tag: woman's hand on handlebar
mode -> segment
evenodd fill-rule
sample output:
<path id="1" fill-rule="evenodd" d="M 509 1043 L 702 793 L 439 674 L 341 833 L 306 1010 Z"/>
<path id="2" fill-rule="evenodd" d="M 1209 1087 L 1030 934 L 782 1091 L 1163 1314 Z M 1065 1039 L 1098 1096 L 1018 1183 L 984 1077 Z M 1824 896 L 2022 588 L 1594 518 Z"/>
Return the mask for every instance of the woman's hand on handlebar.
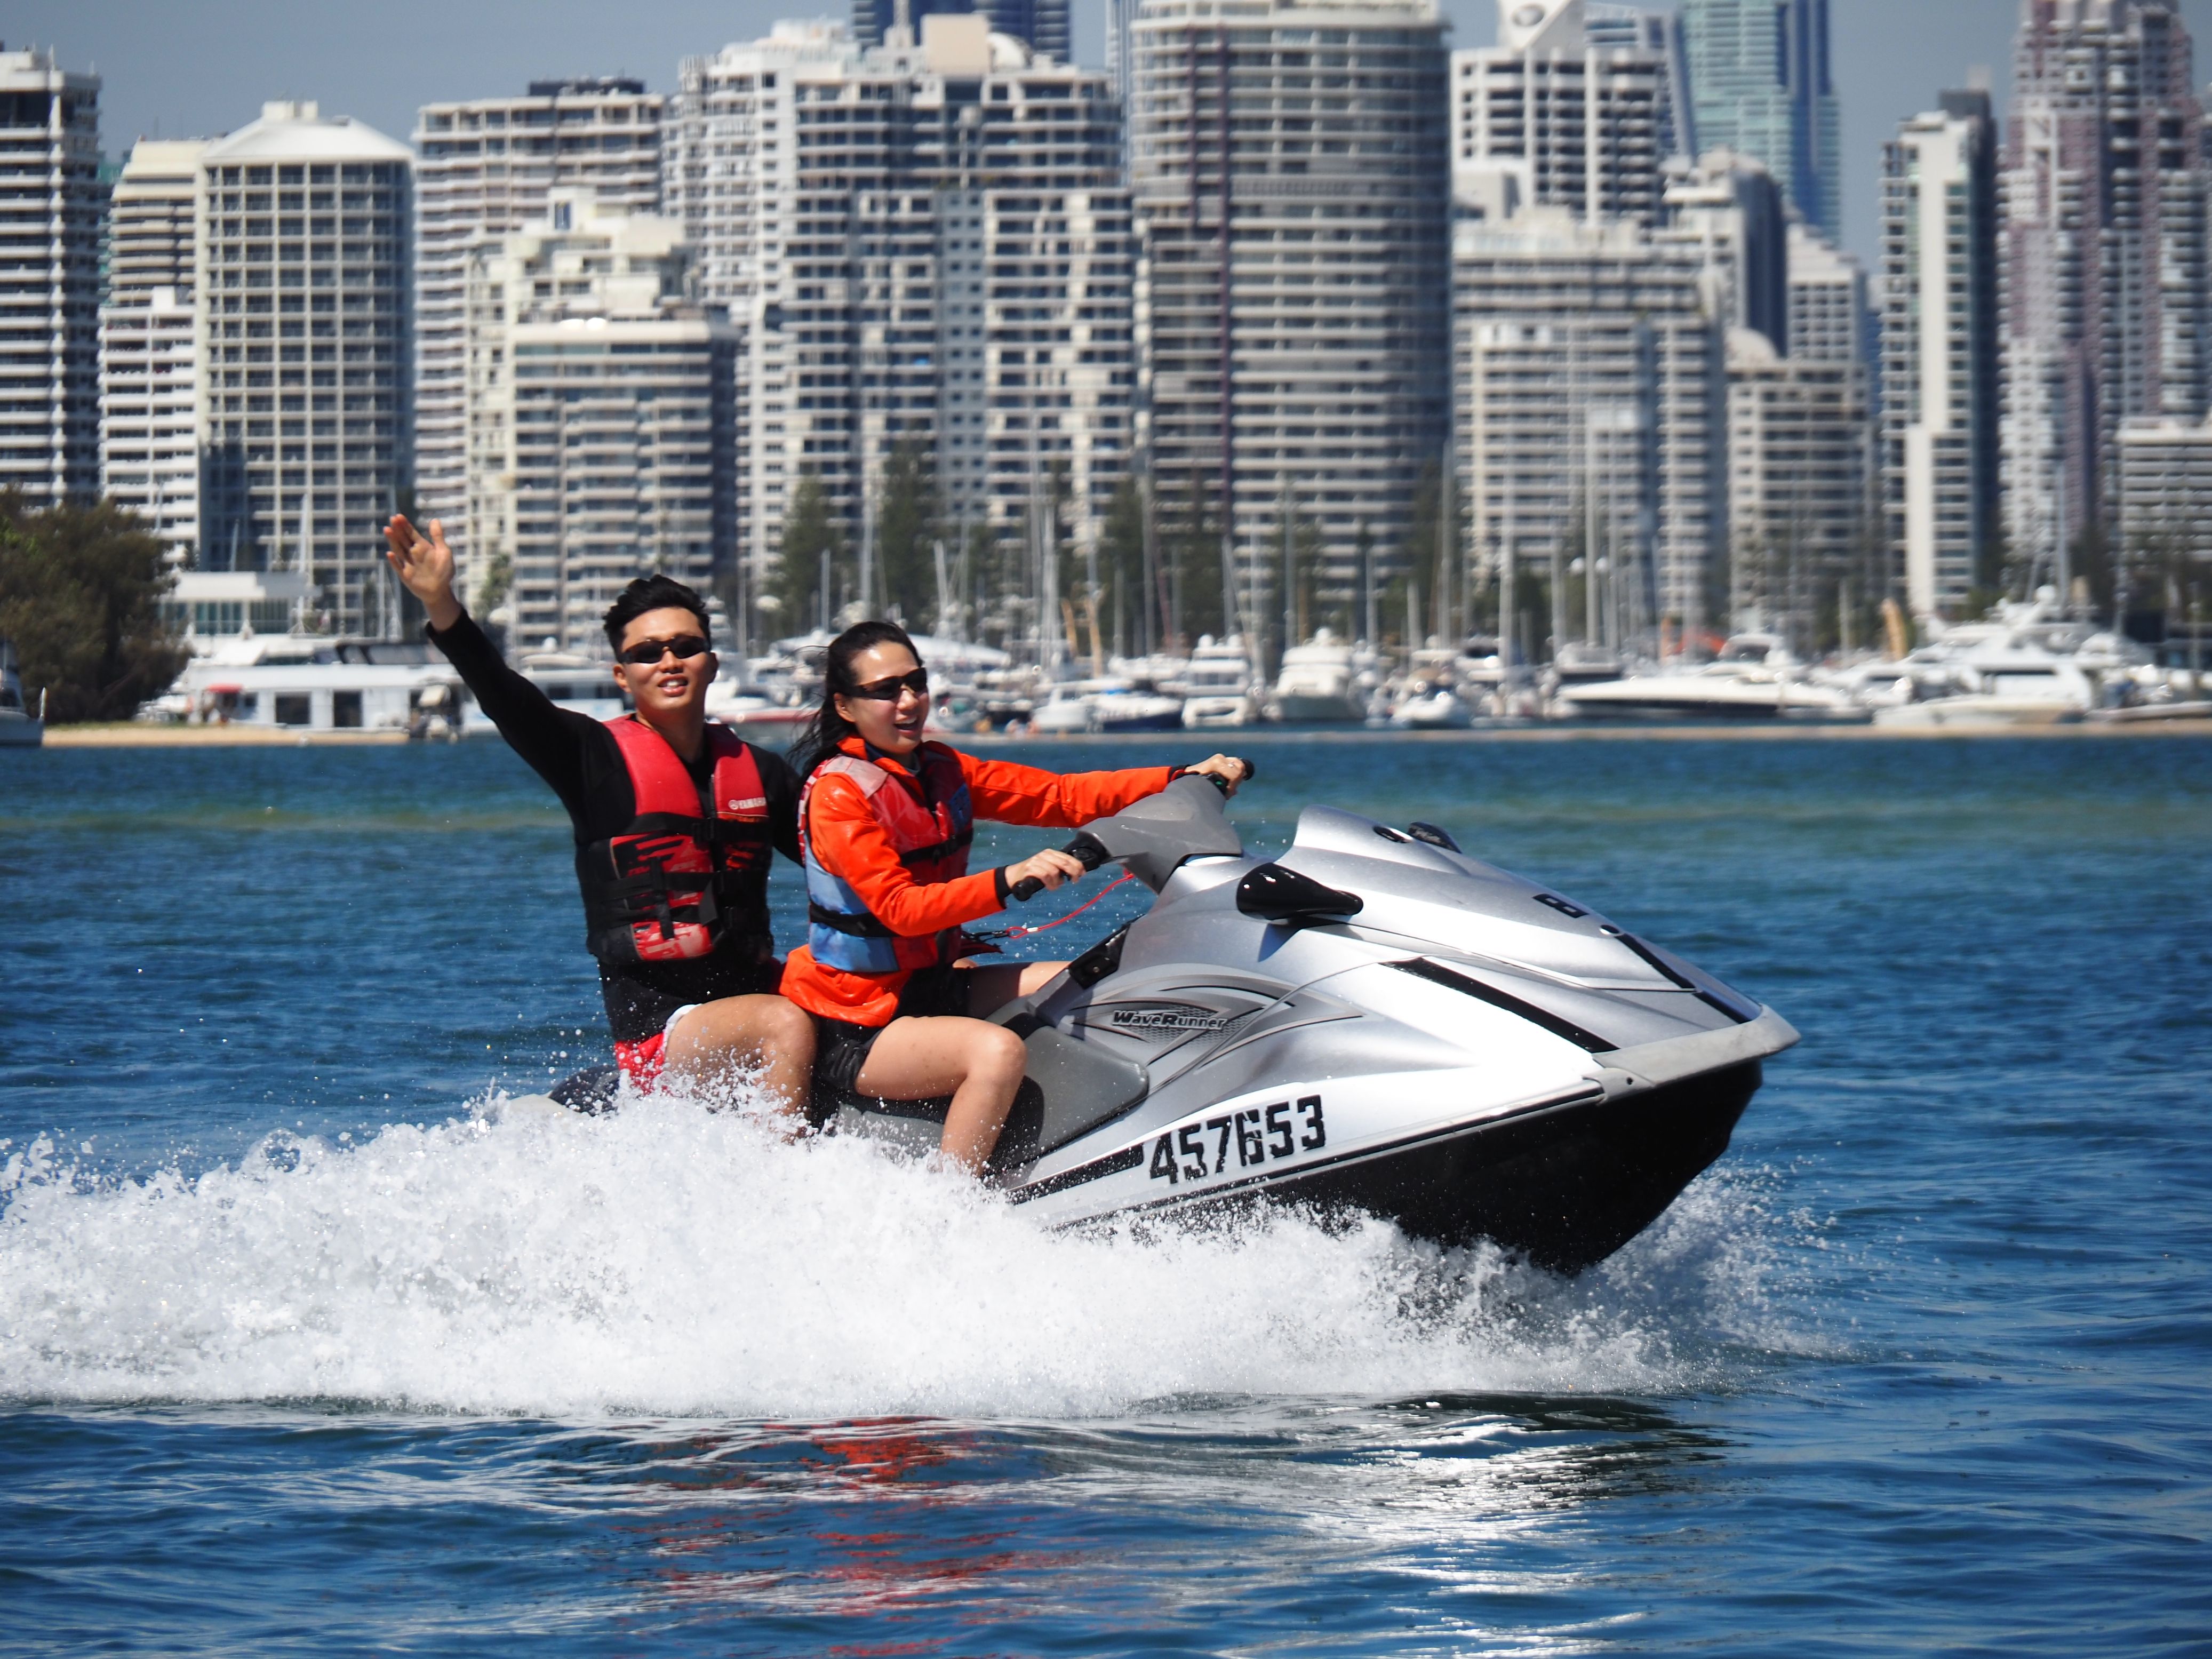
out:
<path id="1" fill-rule="evenodd" d="M 1206 760 L 1185 768 L 1186 773 L 1205 775 L 1220 780 L 1225 794 L 1233 796 L 1240 784 L 1254 775 L 1255 769 L 1250 763 L 1239 757 L 1218 753 Z"/>
<path id="2" fill-rule="evenodd" d="M 1066 880 L 1079 879 L 1089 872 L 1085 866 L 1073 854 L 1058 849 L 1047 849 L 1006 867 L 1004 873 L 1010 890 L 1018 889 L 1026 880 L 1035 880 L 1047 889 L 1055 889 Z"/>

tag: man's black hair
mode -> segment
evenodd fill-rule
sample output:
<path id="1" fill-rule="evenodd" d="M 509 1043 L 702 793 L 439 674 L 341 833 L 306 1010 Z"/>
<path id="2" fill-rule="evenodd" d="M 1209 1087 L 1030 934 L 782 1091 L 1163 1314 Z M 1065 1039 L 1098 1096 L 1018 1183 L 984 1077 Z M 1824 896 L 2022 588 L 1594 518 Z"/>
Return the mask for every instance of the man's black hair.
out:
<path id="1" fill-rule="evenodd" d="M 711 643 L 711 633 L 705 602 L 696 590 L 663 574 L 635 578 L 626 586 L 605 616 L 605 629 L 611 647 L 619 653 L 627 625 L 641 615 L 668 607 L 688 611 L 697 619 L 700 635 Z"/>

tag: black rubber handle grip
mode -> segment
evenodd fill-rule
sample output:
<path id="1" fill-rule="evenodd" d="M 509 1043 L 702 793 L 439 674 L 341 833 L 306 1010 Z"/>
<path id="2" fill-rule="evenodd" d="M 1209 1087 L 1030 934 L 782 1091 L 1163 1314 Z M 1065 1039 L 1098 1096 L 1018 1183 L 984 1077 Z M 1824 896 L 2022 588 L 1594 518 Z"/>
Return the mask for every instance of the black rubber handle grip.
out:
<path id="1" fill-rule="evenodd" d="M 1086 832 L 1079 832 L 1062 850 L 1082 863 L 1086 872 L 1094 872 L 1109 860 L 1109 855 L 1104 846 Z M 1036 877 L 1030 877 L 1012 884 L 1009 896 L 1017 902 L 1026 902 L 1045 889 L 1043 882 Z"/>

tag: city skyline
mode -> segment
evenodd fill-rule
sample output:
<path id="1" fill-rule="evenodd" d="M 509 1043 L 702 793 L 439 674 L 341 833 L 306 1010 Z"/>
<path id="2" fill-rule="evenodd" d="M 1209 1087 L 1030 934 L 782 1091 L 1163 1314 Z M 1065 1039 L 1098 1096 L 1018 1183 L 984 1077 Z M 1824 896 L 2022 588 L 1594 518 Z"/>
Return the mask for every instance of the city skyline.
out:
<path id="1" fill-rule="evenodd" d="M 851 16 L 848 3 L 741 0 L 735 5 L 678 0 L 643 19 L 562 0 L 478 4 L 462 11 L 405 0 L 373 13 L 325 12 L 254 0 L 215 9 L 129 0 L 22 0 L 6 26 L 9 46 L 52 46 L 67 68 L 95 70 L 102 77 L 101 144 L 118 162 L 135 138 L 211 137 L 246 125 L 270 98 L 305 98 L 405 141 L 422 105 L 522 94 L 532 79 L 630 74 L 659 94 L 675 90 L 680 58 L 765 34 L 780 17 Z M 2000 119 L 2008 110 L 2012 33 L 2019 17 L 2018 0 L 1957 0 L 1936 9 L 1909 0 L 1850 0 L 1832 8 L 1834 76 L 1843 107 L 1844 246 L 1872 268 L 1878 263 L 1881 149 L 1902 118 L 1934 108 L 1942 88 L 1963 85 L 1976 65 L 1990 69 Z M 1455 49 L 1492 44 L 1495 0 L 1440 0 Z M 1104 67 L 1105 0 L 1079 0 L 1071 21 L 1076 63 Z M 2212 37 L 2212 0 L 2177 0 L 2192 34 Z"/>

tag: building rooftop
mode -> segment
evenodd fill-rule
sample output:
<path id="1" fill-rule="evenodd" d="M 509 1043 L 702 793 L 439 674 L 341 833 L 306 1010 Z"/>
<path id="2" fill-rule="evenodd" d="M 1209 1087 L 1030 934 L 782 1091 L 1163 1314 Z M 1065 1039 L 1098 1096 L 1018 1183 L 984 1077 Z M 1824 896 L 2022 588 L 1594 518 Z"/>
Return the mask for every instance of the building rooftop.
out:
<path id="1" fill-rule="evenodd" d="M 261 118 L 214 143 L 204 152 L 204 161 L 233 163 L 246 161 L 412 161 L 414 154 L 409 147 L 350 118 L 322 118 L 314 101 L 279 100 L 264 104 Z"/>

